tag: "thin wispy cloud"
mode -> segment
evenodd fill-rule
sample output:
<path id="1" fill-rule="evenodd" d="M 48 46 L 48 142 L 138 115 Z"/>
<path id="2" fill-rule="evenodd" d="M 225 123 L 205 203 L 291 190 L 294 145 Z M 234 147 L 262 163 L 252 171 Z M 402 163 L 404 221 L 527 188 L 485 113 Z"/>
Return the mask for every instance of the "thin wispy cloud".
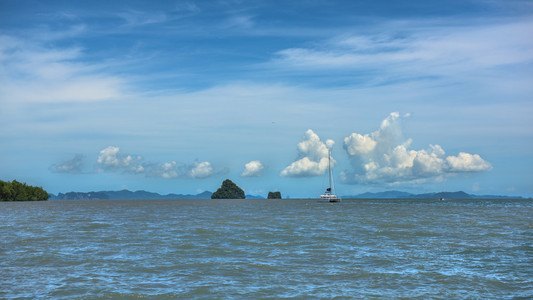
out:
<path id="1" fill-rule="evenodd" d="M 81 154 L 76 154 L 72 159 L 56 164 L 51 165 L 49 169 L 53 172 L 58 173 L 77 174 L 81 174 L 85 172 L 84 169 L 84 156 Z"/>
<path id="2" fill-rule="evenodd" d="M 445 27 L 430 24 L 411 22 L 400 24 L 390 24 L 395 29 L 387 28 L 385 32 L 360 34 L 345 34 L 326 41 L 317 46 L 301 48 L 290 48 L 279 51 L 276 58 L 272 63 L 282 68 L 308 70 L 350 70 L 367 72 L 368 77 L 376 76 L 375 70 L 380 70 L 380 76 L 386 75 L 396 78 L 407 78 L 416 79 L 423 76 L 468 77 L 476 77 L 475 71 L 492 72 L 498 74 L 508 72 L 497 68 L 513 65 L 518 66 L 533 62 L 533 55 L 530 50 L 533 46 L 533 40 L 528 38 L 533 28 L 533 21 L 522 20 L 513 22 L 502 22 L 496 25 L 477 24 Z"/>
<path id="3" fill-rule="evenodd" d="M 168 18 L 166 14 L 162 12 L 148 12 L 132 10 L 128 10 L 118 14 L 118 16 L 124 20 L 127 26 L 133 26 L 131 27 L 167 22 Z"/>
<path id="4" fill-rule="evenodd" d="M 0 87 L 1 101 L 32 102 L 46 102 L 50 103 L 100 101 L 115 99 L 125 96 L 124 91 L 124 79 L 108 73 L 103 70 L 101 65 L 85 62 L 83 55 L 84 50 L 77 46 L 62 48 L 48 46 L 43 42 L 36 42 L 9 36 L 0 36 L 0 77 L 4 83 Z"/>
<path id="5" fill-rule="evenodd" d="M 224 27 L 230 29 L 249 29 L 253 27 L 254 25 L 253 16 L 249 15 L 239 14 L 240 15 L 235 15 L 230 17 L 227 19 L 222 23 L 222 27 Z"/>

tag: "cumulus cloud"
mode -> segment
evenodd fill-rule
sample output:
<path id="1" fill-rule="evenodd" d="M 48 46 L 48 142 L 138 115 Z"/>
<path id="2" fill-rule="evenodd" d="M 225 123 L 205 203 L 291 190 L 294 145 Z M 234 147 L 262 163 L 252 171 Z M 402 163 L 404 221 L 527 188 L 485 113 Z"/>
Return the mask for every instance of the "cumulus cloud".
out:
<path id="1" fill-rule="evenodd" d="M 321 175 L 325 173 L 328 167 L 328 150 L 333 146 L 334 142 L 333 140 L 327 140 L 325 143 L 320 140 L 319 136 L 310 129 L 306 133 L 303 141 L 298 144 L 299 159 L 288 166 L 281 172 L 280 176 L 295 177 L 305 177 Z M 335 160 L 332 158 L 331 163 L 335 165 Z"/>
<path id="2" fill-rule="evenodd" d="M 255 160 L 253 161 L 248 162 L 250 163 L 245 164 L 245 169 L 242 173 L 241 176 L 246 177 L 258 177 L 262 175 L 264 168 L 262 164 L 259 160 Z"/>
<path id="3" fill-rule="evenodd" d="M 358 153 L 366 154 L 374 150 L 377 143 L 374 139 L 367 134 L 363 135 L 355 133 L 352 133 L 349 137 L 345 138 L 346 149 L 350 155 L 354 155 Z"/>
<path id="4" fill-rule="evenodd" d="M 446 158 L 446 160 L 451 169 L 456 172 L 480 172 L 485 171 L 491 169 L 491 165 L 480 157 L 478 154 L 472 154 L 474 155 L 468 153 L 460 152 L 458 156 L 450 156 Z"/>
<path id="5" fill-rule="evenodd" d="M 206 162 L 197 162 L 195 163 L 193 168 L 188 173 L 191 178 L 206 178 L 212 175 L 213 175 L 213 168 L 210 162 L 204 161 Z"/>
<path id="6" fill-rule="evenodd" d="M 100 151 L 97 161 L 98 165 L 104 169 L 115 169 L 130 168 L 130 167 L 134 170 L 138 169 L 139 163 L 142 159 L 139 155 L 135 158 L 130 155 L 120 153 L 120 148 L 115 146 L 110 146 Z"/>
<path id="7" fill-rule="evenodd" d="M 157 164 L 152 168 L 153 172 L 152 176 L 166 178 L 176 178 L 180 175 L 177 169 L 177 162 L 173 161 L 169 162 L 166 162 L 161 164 Z M 143 170 L 141 171 L 144 171 L 144 167 Z"/>
<path id="8" fill-rule="evenodd" d="M 57 173 L 79 174 L 83 172 L 83 155 L 79 154 L 77 154 L 71 159 L 63 162 L 59 164 L 54 164 L 50 166 L 50 170 Z"/>
<path id="9" fill-rule="evenodd" d="M 353 133 L 344 139 L 344 147 L 349 157 L 353 169 L 341 171 L 341 179 L 348 183 L 359 183 L 363 182 L 372 183 L 393 183 L 413 181 L 422 181 L 432 178 L 439 178 L 456 174 L 488 171 L 492 169 L 491 164 L 480 157 L 480 155 L 461 152 L 456 156 L 446 156 L 442 147 L 438 145 L 429 145 L 428 149 L 416 150 L 410 149 L 412 139 L 403 140 L 400 124 L 401 117 L 399 113 L 393 111 L 382 123 L 378 130 L 369 134 Z M 410 116 L 406 113 L 405 117 Z"/>

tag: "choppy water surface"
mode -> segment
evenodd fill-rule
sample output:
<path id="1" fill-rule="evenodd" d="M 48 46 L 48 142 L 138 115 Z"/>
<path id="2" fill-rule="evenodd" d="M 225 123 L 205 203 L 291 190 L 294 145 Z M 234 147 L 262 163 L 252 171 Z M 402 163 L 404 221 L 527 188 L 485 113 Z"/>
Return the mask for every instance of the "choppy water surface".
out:
<path id="1" fill-rule="evenodd" d="M 151 298 L 305 298 L 494 298 L 533 297 L 533 200 L 463 200 L 443 201 L 421 200 L 349 200 L 333 204 L 309 200 L 93 200 L 89 201 L 63 201 L 0 203 L 0 298 L 136 298 L 145 296 Z"/>

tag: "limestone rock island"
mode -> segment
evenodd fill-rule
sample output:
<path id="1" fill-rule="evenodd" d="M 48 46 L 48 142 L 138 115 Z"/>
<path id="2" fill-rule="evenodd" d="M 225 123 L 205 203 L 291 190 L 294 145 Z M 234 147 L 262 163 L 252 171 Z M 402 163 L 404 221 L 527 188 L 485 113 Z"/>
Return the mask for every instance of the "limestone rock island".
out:
<path id="1" fill-rule="evenodd" d="M 226 179 L 222 184 L 222 185 L 216 192 L 212 194 L 211 199 L 245 199 L 245 194 L 243 190 L 230 180 Z"/>
<path id="2" fill-rule="evenodd" d="M 271 199 L 282 199 L 281 195 L 282 194 L 278 191 L 274 192 L 269 192 L 268 195 L 268 197 L 266 198 Z"/>

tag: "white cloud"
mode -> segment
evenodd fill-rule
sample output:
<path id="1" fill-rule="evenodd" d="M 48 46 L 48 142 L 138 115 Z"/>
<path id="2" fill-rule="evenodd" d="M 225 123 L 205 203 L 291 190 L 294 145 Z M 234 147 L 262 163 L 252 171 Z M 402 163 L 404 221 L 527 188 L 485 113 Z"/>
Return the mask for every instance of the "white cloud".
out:
<path id="1" fill-rule="evenodd" d="M 83 155 L 79 154 L 77 154 L 70 160 L 68 160 L 63 162 L 59 164 L 55 164 L 50 167 L 50 170 L 54 172 L 61 173 L 79 174 L 83 172 Z"/>
<path id="2" fill-rule="evenodd" d="M 160 163 L 147 161 L 140 156 L 127 154 L 121 152 L 119 147 L 114 146 L 110 146 L 100 151 L 97 162 L 100 171 L 108 171 L 123 172 L 135 175 L 143 175 L 147 177 L 156 177 L 168 179 L 177 178 L 181 176 L 187 176 L 191 178 L 198 179 L 206 178 L 215 174 L 215 171 L 210 162 L 206 161 L 202 162 L 196 162 L 192 165 L 183 164 L 173 161 Z M 225 169 L 218 172 L 224 174 Z"/>
<path id="3" fill-rule="evenodd" d="M 81 47 L 55 48 L 51 46 L 51 41 L 82 33 L 84 26 L 79 29 L 73 30 L 60 34 L 53 34 L 47 38 L 37 37 L 31 39 L 22 39 L 4 35 L 0 35 L 0 79 L 3 83 L 0 87 L 0 101 L 29 102 L 76 102 L 99 101 L 119 98 L 124 95 L 125 80 L 104 70 L 106 66 L 84 61 L 84 51 Z"/>
<path id="4" fill-rule="evenodd" d="M 254 25 L 253 16 L 247 15 L 234 15 L 226 20 L 223 24 L 223 28 L 226 28 L 230 29 L 235 28 L 247 29 L 251 29 Z"/>
<path id="5" fill-rule="evenodd" d="M 168 18 L 166 14 L 162 12 L 144 12 L 132 10 L 128 10 L 118 14 L 118 16 L 124 20 L 128 26 L 132 26 L 132 27 L 145 25 L 157 23 L 162 23 L 168 20 Z"/>
<path id="6" fill-rule="evenodd" d="M 364 154 L 368 153 L 374 150 L 377 143 L 374 139 L 367 134 L 363 135 L 355 133 L 353 133 L 344 139 L 345 144 L 348 145 L 346 149 L 350 155 L 355 155 L 359 153 Z"/>
<path id="7" fill-rule="evenodd" d="M 213 175 L 213 168 L 210 163 L 211 162 L 204 161 L 206 162 L 195 162 L 194 167 L 189 171 L 189 175 L 191 178 L 195 178 L 199 179 L 202 178 L 206 178 L 212 175 Z"/>
<path id="8" fill-rule="evenodd" d="M 139 166 L 136 166 L 132 168 L 131 169 L 132 173 L 138 174 L 143 173 L 144 173 L 146 169 L 145 168 L 145 167 L 141 165 L 137 165 Z"/>
<path id="9" fill-rule="evenodd" d="M 264 169 L 264 167 L 260 161 L 259 160 L 255 160 L 253 161 L 249 161 L 251 162 L 245 164 L 245 168 L 241 175 L 241 176 L 246 177 L 256 177 L 261 176 Z"/>
<path id="10" fill-rule="evenodd" d="M 325 173 L 328 167 L 328 149 L 332 147 L 335 141 L 331 140 L 327 140 L 325 144 L 320 140 L 319 136 L 310 129 L 306 133 L 304 140 L 298 144 L 299 159 L 288 166 L 281 172 L 280 176 L 297 177 L 304 177 L 321 175 Z M 332 158 L 330 163 L 335 164 L 335 160 Z"/>
<path id="11" fill-rule="evenodd" d="M 379 70 L 379 76 L 417 77 L 424 76 L 456 76 L 474 71 L 478 72 L 483 70 L 485 75 L 490 68 L 531 63 L 533 54 L 530 50 L 533 46 L 533 41 L 529 36 L 533 29 L 533 21 L 517 21 L 508 23 L 492 24 L 477 24 L 469 26 L 440 26 L 429 23 L 408 22 L 385 24 L 379 34 L 355 35 L 348 36 L 342 35 L 323 42 L 312 48 L 290 48 L 279 51 L 274 63 L 283 68 L 335 70 L 340 69 Z"/>
<path id="12" fill-rule="evenodd" d="M 179 174 L 176 168 L 177 164 L 174 160 L 170 162 L 166 162 L 160 165 L 156 168 L 158 177 L 167 178 L 175 178 L 179 176 Z"/>
<path id="13" fill-rule="evenodd" d="M 97 159 L 97 163 L 104 169 L 115 169 L 128 168 L 134 164 L 134 158 L 130 155 L 120 154 L 120 148 L 115 146 L 109 146 L 102 150 L 101 150 Z M 139 158 L 136 160 L 140 160 L 140 156 Z"/>
<path id="14" fill-rule="evenodd" d="M 480 172 L 488 170 L 492 168 L 490 164 L 484 160 L 477 154 L 472 154 L 474 155 L 468 153 L 460 152 L 458 156 L 450 156 L 445 158 L 452 172 Z"/>
<path id="15" fill-rule="evenodd" d="M 477 154 L 471 154 L 462 152 L 457 156 L 445 156 L 445 152 L 440 145 L 430 145 L 428 149 L 416 150 L 409 149 L 413 140 L 408 139 L 400 143 L 402 136 L 399 113 L 393 112 L 382 122 L 380 127 L 377 131 L 364 135 L 353 133 L 344 139 L 344 147 L 350 159 L 353 169 L 352 171 L 345 170 L 341 173 L 341 177 L 345 182 L 352 183 L 366 182 L 371 183 L 379 183 L 383 182 L 394 183 L 413 181 L 422 181 L 432 178 L 440 178 L 460 173 L 479 172 L 492 170 L 491 164 L 484 160 Z"/>

